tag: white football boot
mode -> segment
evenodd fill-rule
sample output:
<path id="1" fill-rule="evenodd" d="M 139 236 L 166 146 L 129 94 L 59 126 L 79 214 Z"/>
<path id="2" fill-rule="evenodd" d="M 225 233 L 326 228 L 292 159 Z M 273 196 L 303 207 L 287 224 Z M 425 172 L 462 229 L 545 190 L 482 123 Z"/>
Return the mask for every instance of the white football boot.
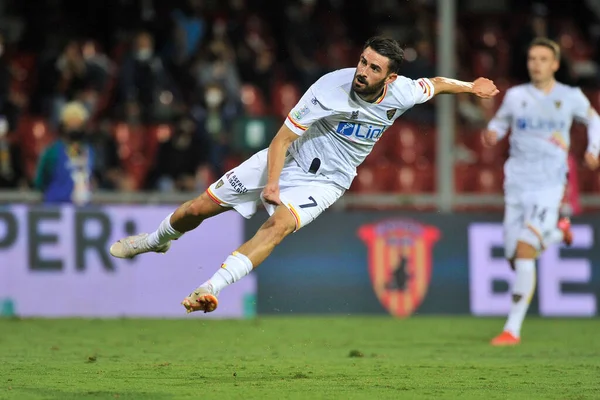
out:
<path id="1" fill-rule="evenodd" d="M 204 311 L 204 313 L 212 312 L 217 308 L 218 304 L 217 295 L 219 295 L 212 290 L 212 285 L 208 284 L 204 284 L 198 288 L 183 300 L 181 304 L 185 307 L 188 313 L 196 311 Z"/>
<path id="2" fill-rule="evenodd" d="M 113 257 L 130 259 L 137 255 L 149 252 L 165 253 L 171 248 L 171 241 L 170 241 L 163 245 L 152 249 L 147 243 L 148 233 L 142 233 L 137 235 L 127 237 L 116 242 L 110 248 L 110 253 Z"/>

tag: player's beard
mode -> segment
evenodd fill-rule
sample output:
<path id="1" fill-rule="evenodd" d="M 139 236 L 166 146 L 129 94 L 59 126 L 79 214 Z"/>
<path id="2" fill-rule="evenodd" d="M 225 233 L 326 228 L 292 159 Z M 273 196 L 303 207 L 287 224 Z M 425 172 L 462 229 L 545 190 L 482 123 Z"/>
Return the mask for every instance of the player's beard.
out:
<path id="1" fill-rule="evenodd" d="M 369 99 L 381 93 L 385 85 L 385 78 L 378 82 L 371 84 L 363 77 L 355 74 L 352 84 L 352 88 L 354 92 L 358 94 L 361 98 L 365 99 Z M 357 84 L 357 81 L 361 83 L 362 84 Z"/>

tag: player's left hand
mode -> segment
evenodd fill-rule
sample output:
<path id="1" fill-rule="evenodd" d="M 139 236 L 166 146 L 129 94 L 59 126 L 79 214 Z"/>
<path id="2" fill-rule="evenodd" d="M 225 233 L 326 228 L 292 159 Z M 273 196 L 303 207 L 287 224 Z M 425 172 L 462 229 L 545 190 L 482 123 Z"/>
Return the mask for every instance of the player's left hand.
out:
<path id="1" fill-rule="evenodd" d="M 588 168 L 592 170 L 598 169 L 599 163 L 598 157 L 589 152 L 586 152 L 584 158 L 585 163 Z"/>
<path id="2" fill-rule="evenodd" d="M 279 185 L 277 184 L 270 184 L 268 183 L 264 188 L 262 194 L 262 196 L 267 203 L 275 205 L 281 205 L 281 201 L 279 195 Z"/>
<path id="3" fill-rule="evenodd" d="M 480 77 L 473 82 L 472 92 L 477 96 L 484 99 L 493 97 L 499 93 L 499 91 L 492 80 L 485 78 Z"/>

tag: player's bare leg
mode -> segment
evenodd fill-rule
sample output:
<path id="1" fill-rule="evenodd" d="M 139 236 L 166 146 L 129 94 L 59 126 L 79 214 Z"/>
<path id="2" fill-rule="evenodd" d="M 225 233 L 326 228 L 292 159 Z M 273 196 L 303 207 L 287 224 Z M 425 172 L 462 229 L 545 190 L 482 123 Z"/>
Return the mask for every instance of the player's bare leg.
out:
<path id="1" fill-rule="evenodd" d="M 231 209 L 214 203 L 206 192 L 196 198 L 183 204 L 170 214 L 162 221 L 157 230 L 150 234 L 144 233 L 127 237 L 118 241 L 111 246 L 110 250 L 110 254 L 119 258 L 131 258 L 139 254 L 150 252 L 164 253 L 169 250 L 172 240 L 176 240 L 186 232 L 190 231 L 196 228 L 206 219 Z"/>
<path id="2" fill-rule="evenodd" d="M 510 312 L 502 333 L 493 339 L 490 343 L 495 346 L 505 346 L 516 345 L 520 343 L 520 330 L 535 289 L 536 280 L 535 261 L 538 256 L 538 252 L 536 248 L 530 244 L 519 240 L 517 244 L 515 260 L 511 260 L 511 267 L 516 271 L 516 277 L 514 285 L 512 289 L 512 303 Z"/>
<path id="3" fill-rule="evenodd" d="M 288 209 L 283 206 L 279 206 L 270 218 L 262 225 L 254 236 L 235 251 L 226 259 L 216 273 L 182 301 L 182 303 L 188 312 L 199 311 L 210 312 L 215 310 L 218 304 L 217 297 L 220 291 L 227 286 L 232 284 L 247 275 L 267 258 L 278 244 L 288 235 L 296 229 L 296 220 Z"/>

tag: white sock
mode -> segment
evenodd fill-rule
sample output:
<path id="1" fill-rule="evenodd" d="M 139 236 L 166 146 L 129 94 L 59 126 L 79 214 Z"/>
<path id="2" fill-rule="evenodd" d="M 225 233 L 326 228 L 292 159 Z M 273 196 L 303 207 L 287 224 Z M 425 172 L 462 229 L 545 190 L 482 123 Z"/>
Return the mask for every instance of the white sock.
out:
<path id="1" fill-rule="evenodd" d="M 516 302 L 513 300 L 508 318 L 504 327 L 504 331 L 508 331 L 516 337 L 520 337 L 520 333 L 521 327 L 529 306 L 530 302 L 535 290 L 536 279 L 535 260 L 531 259 L 515 259 L 516 279 L 512 290 L 513 296 L 521 296 Z"/>
<path id="2" fill-rule="evenodd" d="M 147 242 L 150 248 L 154 248 L 165 244 L 171 240 L 177 239 L 183 235 L 174 229 L 173 228 L 170 223 L 170 219 L 173 214 L 172 212 L 162 221 L 157 230 L 150 234 L 147 238 Z"/>
<path id="3" fill-rule="evenodd" d="M 555 228 L 545 233 L 544 238 L 544 243 L 546 247 L 552 244 L 559 243 L 560 243 L 564 240 L 564 236 L 563 231 L 557 228 Z"/>
<path id="4" fill-rule="evenodd" d="M 226 259 L 219 270 L 205 283 L 210 285 L 214 294 L 218 294 L 225 287 L 239 280 L 250 273 L 253 268 L 252 262 L 244 255 L 236 251 Z"/>

